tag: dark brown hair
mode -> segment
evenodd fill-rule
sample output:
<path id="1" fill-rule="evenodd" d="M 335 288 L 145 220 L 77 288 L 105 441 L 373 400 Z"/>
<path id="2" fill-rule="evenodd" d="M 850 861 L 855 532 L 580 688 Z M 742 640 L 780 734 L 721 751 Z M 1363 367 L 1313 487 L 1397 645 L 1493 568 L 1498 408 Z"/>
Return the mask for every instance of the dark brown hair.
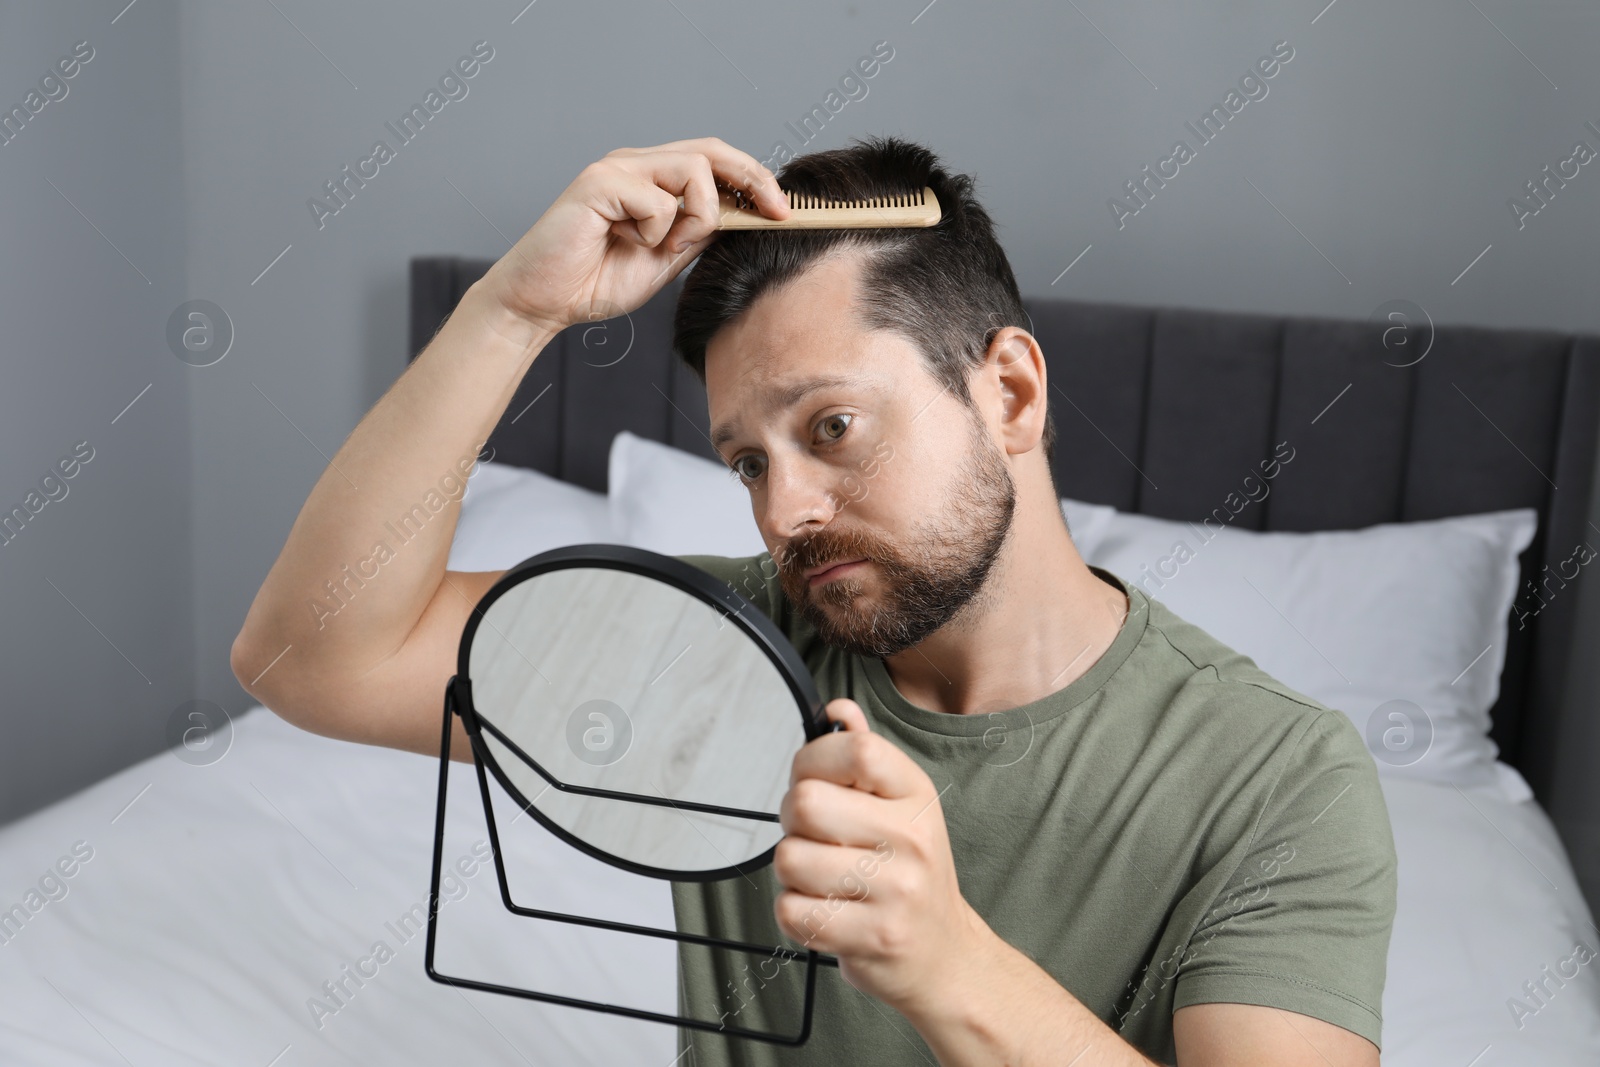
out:
<path id="1" fill-rule="evenodd" d="M 992 220 L 975 196 L 972 176 L 948 173 L 929 148 L 893 136 L 858 138 L 847 146 L 792 158 L 775 176 L 787 192 L 844 199 L 908 194 L 931 186 L 941 206 L 941 220 L 933 227 L 796 230 L 724 230 L 686 272 L 675 310 L 673 348 L 704 384 L 706 347 L 716 332 L 751 306 L 764 293 L 798 277 L 826 255 L 841 250 L 864 250 L 857 300 L 865 327 L 896 331 L 920 348 L 931 375 L 967 406 L 973 407 L 966 376 L 982 364 L 990 341 L 1005 325 L 1031 329 L 1009 261 L 995 236 Z M 1056 431 L 1047 402 L 1041 447 L 1050 465 Z"/>

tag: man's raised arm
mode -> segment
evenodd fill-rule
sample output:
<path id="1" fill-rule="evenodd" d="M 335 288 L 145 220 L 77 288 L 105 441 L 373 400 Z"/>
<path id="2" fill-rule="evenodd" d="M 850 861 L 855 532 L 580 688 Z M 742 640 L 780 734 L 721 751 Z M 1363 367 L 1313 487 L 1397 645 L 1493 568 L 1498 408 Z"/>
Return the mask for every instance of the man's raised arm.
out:
<path id="1" fill-rule="evenodd" d="M 717 183 L 744 188 L 767 215 L 782 219 L 790 209 L 773 176 L 752 157 L 712 137 L 640 149 L 617 149 L 584 169 L 525 235 L 468 291 L 432 341 L 350 434 L 317 481 L 246 616 L 232 649 L 231 664 L 242 685 L 275 712 L 304 729 L 335 737 L 428 753 L 438 751 L 442 692 L 466 618 L 499 573 L 447 574 L 446 565 L 459 509 L 459 489 L 535 357 L 567 325 L 631 312 L 660 290 L 713 240 L 720 210 Z"/>

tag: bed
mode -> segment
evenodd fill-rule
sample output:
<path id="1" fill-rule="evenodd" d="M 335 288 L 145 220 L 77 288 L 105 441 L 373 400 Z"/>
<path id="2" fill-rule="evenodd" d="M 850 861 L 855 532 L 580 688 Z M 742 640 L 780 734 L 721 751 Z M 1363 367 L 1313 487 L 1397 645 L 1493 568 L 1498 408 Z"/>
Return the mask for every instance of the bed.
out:
<path id="1" fill-rule="evenodd" d="M 136 1064 L 668 1064 L 675 1058 L 670 1027 L 446 987 L 425 978 L 417 917 L 427 898 L 437 760 L 315 737 L 257 707 L 234 717 L 204 760 L 162 753 L 0 830 L 0 909 L 24 909 L 0 930 L 0 1061 L 14 1065 Z M 1029 313 L 1051 364 L 1060 492 L 1077 536 L 1110 546 L 1096 523 L 1202 519 L 1281 438 L 1297 442 L 1294 475 L 1236 517 L 1239 535 L 1349 530 L 1530 508 L 1538 530 L 1511 560 L 1517 589 L 1583 539 L 1600 422 L 1600 349 L 1593 338 L 1439 327 L 1427 358 L 1413 364 L 1374 344 L 1371 324 L 1033 300 Z M 1560 698 L 1573 653 L 1573 596 L 1552 598 L 1519 627 L 1506 626 L 1487 732 L 1495 742 L 1494 776 L 1462 785 L 1395 773 L 1381 776 L 1400 857 L 1400 891 L 1385 998 L 1384 1062 L 1392 1067 L 1593 1064 L 1600 1050 L 1600 934 L 1542 802 L 1598 754 L 1571 750 Z M 611 539 L 674 552 L 744 553 L 753 529 L 732 534 L 743 490 L 709 467 L 702 387 L 667 354 L 674 286 L 628 318 L 570 329 L 538 359 L 490 440 L 493 456 L 470 480 L 450 565 L 457 570 L 501 567 L 554 544 Z M 673 953 L 600 931 L 512 920 L 500 907 L 471 775 L 452 774 L 438 965 L 447 972 L 666 1011 L 675 1008 Z M 525 903 L 662 927 L 673 920 L 666 884 L 623 874 L 562 845 L 496 798 L 512 881 L 537 887 Z M 413 355 L 488 262 L 427 256 L 411 262 Z"/>

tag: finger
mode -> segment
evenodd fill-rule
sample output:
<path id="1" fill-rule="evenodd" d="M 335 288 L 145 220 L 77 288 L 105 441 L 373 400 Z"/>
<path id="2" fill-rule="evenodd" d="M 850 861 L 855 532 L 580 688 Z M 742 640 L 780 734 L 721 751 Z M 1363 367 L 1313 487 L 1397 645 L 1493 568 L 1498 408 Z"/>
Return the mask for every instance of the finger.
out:
<path id="1" fill-rule="evenodd" d="M 658 153 L 694 152 L 706 156 L 717 180 L 746 192 L 761 212 L 769 217 L 781 219 L 790 215 L 788 199 L 771 171 L 752 156 L 715 137 L 703 137 L 677 141 L 645 149 L 620 149 L 615 153 L 628 157 L 646 156 Z"/>
<path id="2" fill-rule="evenodd" d="M 622 187 L 612 189 L 613 182 L 606 182 L 606 190 L 614 197 L 600 196 L 597 211 L 613 221 L 612 232 L 648 247 L 660 247 L 673 255 L 683 250 L 683 246 L 715 230 L 720 218 L 721 206 L 711 162 L 701 152 L 658 152 L 608 158 L 610 166 L 634 178 Z"/>
<path id="3" fill-rule="evenodd" d="M 849 730 L 824 735 L 804 744 L 792 761 L 790 786 L 805 778 L 817 778 L 858 789 L 886 798 L 897 799 L 915 795 L 927 781 L 927 775 L 908 756 L 883 737 L 869 731 Z"/>
<path id="4" fill-rule="evenodd" d="M 875 934 L 870 917 L 863 902 L 840 897 L 818 897 L 786 889 L 774 899 L 774 915 L 782 934 L 812 949 L 838 956 L 853 954 L 845 950 L 871 942 Z"/>
<path id="5" fill-rule="evenodd" d="M 906 818 L 881 798 L 864 791 L 816 778 L 805 778 L 795 783 L 785 794 L 780 804 L 779 823 L 786 833 L 826 843 L 871 849 L 888 840 Z"/>
<path id="6" fill-rule="evenodd" d="M 812 841 L 806 838 L 784 837 L 775 848 L 772 870 L 780 884 L 787 889 L 818 898 L 837 897 L 852 900 L 866 900 L 872 893 L 872 877 L 864 872 L 876 874 L 881 862 L 873 851 Z"/>
<path id="7" fill-rule="evenodd" d="M 699 240 L 694 242 L 680 252 L 674 254 L 665 266 L 659 279 L 663 284 L 672 280 L 718 238 L 721 231 L 714 231 Z"/>
<path id="8" fill-rule="evenodd" d="M 844 730 L 850 730 L 871 732 L 863 709 L 854 701 L 848 698 L 838 698 L 829 702 L 824 709 L 830 720 L 841 724 Z"/>
<path id="9" fill-rule="evenodd" d="M 719 237 L 719 231 L 714 230 L 693 243 L 683 250 L 682 262 L 686 265 L 708 248 Z"/>
<path id="10" fill-rule="evenodd" d="M 687 160 L 689 173 L 682 192 L 683 206 L 663 242 L 663 247 L 675 255 L 715 231 L 720 219 L 721 205 L 710 165 L 704 156 L 689 156 Z"/>
<path id="11" fill-rule="evenodd" d="M 605 182 L 590 204 L 601 216 L 612 220 L 612 232 L 646 246 L 656 246 L 677 216 L 678 204 L 676 195 L 644 177 L 624 171 L 617 179 Z"/>

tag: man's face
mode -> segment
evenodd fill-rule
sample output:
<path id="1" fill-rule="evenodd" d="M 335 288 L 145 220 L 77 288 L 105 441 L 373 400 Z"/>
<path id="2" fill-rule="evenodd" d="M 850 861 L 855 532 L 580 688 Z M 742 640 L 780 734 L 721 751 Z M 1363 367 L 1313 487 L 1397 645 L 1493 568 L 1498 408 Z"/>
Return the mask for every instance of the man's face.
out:
<path id="1" fill-rule="evenodd" d="M 707 347 L 706 378 L 714 444 L 751 494 L 752 509 L 787 596 L 826 642 L 861 655 L 886 658 L 913 646 L 946 624 L 979 594 L 1005 542 L 1015 510 L 1015 488 L 1006 464 L 980 416 L 937 383 L 913 343 L 893 332 L 864 330 L 851 306 L 860 260 L 850 253 L 827 260 L 781 290 L 766 293 L 739 319 L 719 331 Z M 864 561 L 819 574 L 821 568 L 857 560 Z"/>

